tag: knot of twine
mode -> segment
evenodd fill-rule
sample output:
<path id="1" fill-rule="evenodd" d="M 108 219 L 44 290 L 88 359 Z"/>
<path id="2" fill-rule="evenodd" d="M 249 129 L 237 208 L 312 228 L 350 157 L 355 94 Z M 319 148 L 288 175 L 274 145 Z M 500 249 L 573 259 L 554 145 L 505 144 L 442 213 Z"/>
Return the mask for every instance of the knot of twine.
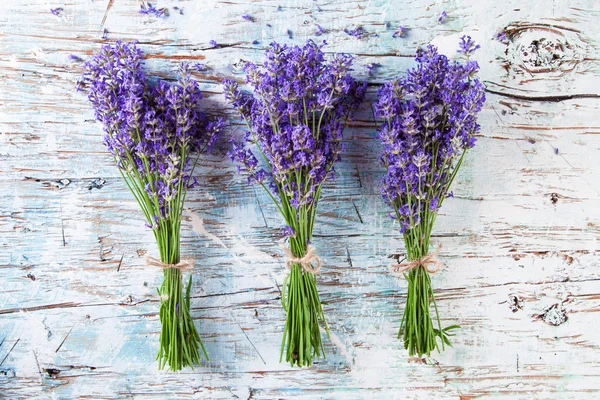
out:
<path id="1" fill-rule="evenodd" d="M 318 274 L 320 270 L 321 266 L 321 261 L 320 257 L 316 253 L 315 248 L 309 245 L 306 253 L 303 257 L 299 258 L 294 256 L 290 248 L 286 247 L 283 243 L 278 244 L 287 257 L 286 262 L 287 269 L 291 268 L 292 264 L 298 264 L 302 267 L 305 272 L 314 274 Z M 316 266 L 312 265 L 313 260 L 316 264 Z"/>
<path id="2" fill-rule="evenodd" d="M 392 266 L 394 272 L 404 273 L 419 267 L 423 267 L 428 273 L 433 274 L 437 273 L 440 269 L 442 264 L 437 258 L 441 250 L 442 246 L 441 243 L 435 252 L 434 252 L 418 259 L 397 264 Z"/>
<path id="3" fill-rule="evenodd" d="M 180 260 L 179 264 L 172 264 L 164 263 L 160 260 L 149 255 L 146 259 L 146 265 L 153 266 L 165 269 L 172 268 L 178 269 L 182 271 L 189 271 L 193 270 L 194 264 L 194 259 L 186 259 Z"/>

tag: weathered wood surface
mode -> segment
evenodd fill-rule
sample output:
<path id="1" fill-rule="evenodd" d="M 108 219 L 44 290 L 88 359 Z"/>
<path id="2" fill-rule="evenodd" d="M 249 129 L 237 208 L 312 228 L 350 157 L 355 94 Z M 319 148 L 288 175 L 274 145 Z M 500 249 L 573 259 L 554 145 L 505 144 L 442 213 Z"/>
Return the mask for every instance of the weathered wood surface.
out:
<path id="1" fill-rule="evenodd" d="M 139 2 L 131 0 L 49 2 L 25 0 L 0 2 L 0 270 L 0 397 L 13 398 L 423 398 L 592 399 L 600 394 L 600 339 L 598 319 L 600 308 L 600 26 L 600 4 L 595 0 L 329 1 L 159 1 L 156 6 L 169 7 L 170 17 L 161 20 L 138 14 Z M 270 40 L 302 43 L 308 38 L 328 40 L 328 50 L 356 54 L 358 75 L 367 78 L 366 64 L 378 63 L 371 78 L 372 87 L 410 67 L 416 46 L 432 42 L 451 54 L 460 34 L 470 34 L 483 46 L 478 55 L 489 99 L 481 115 L 482 133 L 477 146 L 469 155 L 454 187 L 455 199 L 445 203 L 435 231 L 446 267 L 433 278 L 443 323 L 463 325 L 452 349 L 426 360 L 409 359 L 396 337 L 406 285 L 388 274 L 389 256 L 403 252 L 402 242 L 378 194 L 378 146 L 367 109 L 347 133 L 347 152 L 339 167 L 339 179 L 325 190 L 314 243 L 327 263 L 318 281 L 333 337 L 326 345 L 328 357 L 307 370 L 293 370 L 277 361 L 284 316 L 278 291 L 285 273 L 276 245 L 281 221 L 264 193 L 247 186 L 224 155 L 225 144 L 201 164 L 202 187 L 191 194 L 188 206 L 202 223 L 193 230 L 189 214 L 183 230 L 183 252 L 199 260 L 195 273 L 193 315 L 212 359 L 205 367 L 176 374 L 156 371 L 155 357 L 159 326 L 156 290 L 162 274 L 143 265 L 144 255 L 155 250 L 151 234 L 143 226 L 138 208 L 101 145 L 100 129 L 84 96 L 73 89 L 81 65 L 68 57 L 70 53 L 84 59 L 106 42 L 137 39 L 148 54 L 147 67 L 153 73 L 167 78 L 179 61 L 205 62 L 211 69 L 199 76 L 207 95 L 207 108 L 224 113 L 219 82 L 228 76 L 240 79 L 239 60 L 258 60 Z M 346 35 L 343 29 L 363 26 L 370 35 L 360 40 Z M 391 38 L 398 24 L 410 28 L 405 38 Z M 492 38 L 502 29 L 509 35 L 506 44 Z M 444 25 L 436 21 L 443 9 L 450 16 Z M 49 7 L 64 7 L 60 16 L 51 15 Z M 254 24 L 241 18 L 244 12 L 255 17 Z M 316 38 L 316 23 L 327 32 Z M 210 49 L 211 38 L 222 46 Z"/>

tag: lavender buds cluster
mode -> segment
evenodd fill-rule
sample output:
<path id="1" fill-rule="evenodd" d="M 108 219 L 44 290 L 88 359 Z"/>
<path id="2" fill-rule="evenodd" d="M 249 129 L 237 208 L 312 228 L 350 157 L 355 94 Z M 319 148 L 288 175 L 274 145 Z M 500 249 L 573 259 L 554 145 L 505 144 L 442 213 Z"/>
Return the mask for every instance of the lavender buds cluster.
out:
<path id="1" fill-rule="evenodd" d="M 180 228 L 182 212 L 187 190 L 199 184 L 192 176 L 200 154 L 211 148 L 224 126 L 224 120 L 211 121 L 197 110 L 202 95 L 187 66 L 181 65 L 179 69 L 180 77 L 176 83 L 158 82 L 152 86 L 143 71 L 143 55 L 134 43 L 117 42 L 113 45 L 106 45 L 85 63 L 80 87 L 87 91 L 97 119 L 104 126 L 104 141 L 127 185 L 140 205 L 146 219 L 146 225 L 152 229 L 157 242 L 162 263 L 174 265 L 180 263 Z M 167 363 L 172 371 L 199 363 L 198 343 L 206 355 L 189 313 L 189 295 L 191 276 L 188 283 L 187 296 L 183 296 L 180 270 L 176 268 L 165 268 L 163 285 L 159 291 L 161 298 L 160 313 L 162 328 L 158 358 L 161 370 Z"/>
<path id="2" fill-rule="evenodd" d="M 381 181 L 381 193 L 385 201 L 393 210 L 392 218 L 398 220 L 406 245 L 409 260 L 418 260 L 428 255 L 431 232 L 438 212 L 463 161 L 466 151 L 475 145 L 475 135 L 481 130 L 476 117 L 485 102 L 484 87 L 476 76 L 479 69 L 477 62 L 469 60 L 469 56 L 479 47 L 468 37 L 463 37 L 458 51 L 467 58 L 466 62 L 451 61 L 431 46 L 418 51 L 416 59 L 418 66 L 408 71 L 407 76 L 387 83 L 381 88 L 375 108 L 376 116 L 384 120 L 379 131 L 379 136 L 384 147 L 381 161 L 387 172 Z M 429 355 L 431 350 L 438 347 L 436 336 L 442 340 L 442 349 L 445 344 L 450 344 L 447 332 L 455 326 L 442 329 L 438 319 L 438 329 L 434 329 L 429 314 L 429 298 L 435 303 L 428 272 L 422 266 L 411 270 L 405 275 L 409 282 L 409 294 L 401 328 L 404 338 L 404 344 L 410 354 Z"/>
<path id="3" fill-rule="evenodd" d="M 249 183 L 263 186 L 281 213 L 286 223 L 284 234 L 288 238 L 293 255 L 300 258 L 306 255 L 312 236 L 316 213 L 323 183 L 334 178 L 334 165 L 343 151 L 342 134 L 345 122 L 360 103 L 364 96 L 366 85 L 356 81 L 351 77 L 352 57 L 338 54 L 327 61 L 320 45 L 309 40 L 303 47 L 271 44 L 265 55 L 266 59 L 263 65 L 247 63 L 245 67 L 247 82 L 253 89 L 253 94 L 242 93 L 234 81 L 224 81 L 224 97 L 239 113 L 247 125 L 245 143 L 234 143 L 229 156 L 240 164 L 239 171 L 247 175 Z M 283 305 L 287 313 L 281 352 L 287 347 L 286 361 L 299 366 L 311 366 L 313 357 L 323 353 L 318 322 L 325 320 L 316 287 L 315 275 L 307 272 L 298 264 L 293 264 L 289 275 L 284 283 Z"/>

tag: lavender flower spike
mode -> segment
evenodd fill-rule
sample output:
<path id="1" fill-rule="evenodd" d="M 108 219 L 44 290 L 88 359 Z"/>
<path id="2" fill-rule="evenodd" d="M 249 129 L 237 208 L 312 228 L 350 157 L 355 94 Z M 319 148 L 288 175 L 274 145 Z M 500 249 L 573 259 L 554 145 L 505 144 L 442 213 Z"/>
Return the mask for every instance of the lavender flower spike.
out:
<path id="1" fill-rule="evenodd" d="M 287 225 L 283 227 L 281 231 L 283 237 L 295 237 L 296 233 L 293 228 Z"/>
<path id="2" fill-rule="evenodd" d="M 442 11 L 442 12 L 438 18 L 438 22 L 441 24 L 445 24 L 446 20 L 448 16 L 448 15 L 446 11 Z"/>
<path id="3" fill-rule="evenodd" d="M 334 164 L 339 160 L 344 149 L 343 138 L 344 121 L 352 115 L 364 96 L 366 85 L 355 81 L 350 74 L 353 60 L 350 56 L 338 54 L 327 60 L 321 46 L 309 40 L 303 47 L 282 45 L 273 42 L 265 54 L 266 61 L 262 64 L 246 63 L 246 81 L 254 93 L 250 94 L 240 91 L 236 82 L 229 80 L 224 82 L 224 98 L 242 117 L 248 129 L 243 143 L 233 143 L 229 156 L 239 164 L 239 171 L 247 175 L 249 184 L 259 184 L 266 190 L 285 220 L 286 225 L 282 233 L 288 239 L 291 251 L 296 259 L 301 259 L 308 254 L 321 192 L 325 182 L 334 178 Z M 292 263 L 290 273 L 284 282 L 282 302 L 288 316 L 284 330 L 281 353 L 292 366 L 310 366 L 314 357 L 323 354 L 319 323 L 324 317 L 316 286 L 316 277 L 297 263 Z"/>
<path id="4" fill-rule="evenodd" d="M 169 16 L 168 9 L 163 7 L 163 8 L 158 9 L 155 7 L 150 3 L 143 1 L 140 6 L 139 14 L 155 16 L 153 17 L 158 18 L 163 18 Z"/>
<path id="5" fill-rule="evenodd" d="M 174 84 L 160 80 L 152 85 L 143 71 L 143 54 L 134 43 L 122 43 L 118 41 L 113 45 L 103 45 L 99 52 L 85 62 L 80 88 L 87 91 L 98 121 L 102 123 L 104 130 L 103 140 L 129 188 L 138 202 L 146 220 L 145 225 L 153 230 L 162 263 L 168 265 L 180 264 L 180 226 L 186 191 L 198 183 L 192 174 L 200 154 L 210 149 L 223 129 L 223 119 L 211 120 L 199 111 L 199 102 L 202 97 L 198 83 L 192 78 L 189 66 L 181 65 L 179 69 L 180 77 Z M 199 363 L 201 359 L 198 345 L 208 357 L 192 321 L 189 309 L 189 291 L 191 276 L 188 282 L 187 299 L 184 295 L 180 268 L 164 268 L 164 280 L 159 292 L 161 299 L 160 319 L 162 326 L 158 358 L 160 370 L 167 364 L 172 371 Z"/>
<path id="6" fill-rule="evenodd" d="M 404 37 L 408 29 L 402 26 L 399 26 L 397 30 L 392 35 L 393 38 Z"/>
<path id="7" fill-rule="evenodd" d="M 359 26 L 355 28 L 348 28 L 344 29 L 344 31 L 347 35 L 355 37 L 359 39 L 362 39 L 368 35 L 367 31 L 361 26 Z"/>
<path id="8" fill-rule="evenodd" d="M 394 218 L 398 221 L 406 246 L 408 261 L 423 260 L 428 254 L 432 228 L 438 212 L 445 199 L 452 196 L 449 189 L 463 161 L 466 151 L 474 146 L 480 129 L 476 119 L 485 101 L 484 86 L 476 77 L 479 67 L 476 61 L 452 62 L 432 46 L 417 51 L 417 66 L 407 72 L 406 76 L 383 84 L 375 108 L 376 116 L 384 120 L 379 130 L 379 137 L 383 146 L 381 161 L 386 170 L 381 182 L 381 193 L 384 200 L 392 209 Z M 409 351 L 409 355 L 429 355 L 432 350 L 439 349 L 437 339 L 442 341 L 441 349 L 449 343 L 448 332 L 458 326 L 442 328 L 438 318 L 437 329 L 433 327 L 429 311 L 430 301 L 435 304 L 429 273 L 420 263 L 405 274 L 409 283 L 409 293 L 399 335 L 404 338 L 404 345 Z M 461 39 L 459 52 L 468 56 L 479 48 L 467 35 Z"/>
<path id="9" fill-rule="evenodd" d="M 245 21 L 246 20 L 250 22 L 254 22 L 256 21 L 254 17 L 248 14 L 243 14 L 242 17 Z"/>
<path id="10" fill-rule="evenodd" d="M 461 42 L 457 51 L 458 53 L 462 53 L 464 55 L 468 57 L 472 55 L 474 52 L 480 48 L 480 45 L 475 44 L 475 43 L 471 38 L 470 36 L 465 35 L 460 38 Z"/>

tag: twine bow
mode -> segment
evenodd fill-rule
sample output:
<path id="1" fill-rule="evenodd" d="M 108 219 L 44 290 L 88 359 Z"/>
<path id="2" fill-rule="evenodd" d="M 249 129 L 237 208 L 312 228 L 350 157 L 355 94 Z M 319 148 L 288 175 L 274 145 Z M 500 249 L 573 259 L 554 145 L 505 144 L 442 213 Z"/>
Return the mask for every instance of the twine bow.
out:
<path id="1" fill-rule="evenodd" d="M 315 248 L 309 245 L 306 253 L 303 257 L 299 258 L 294 256 L 290 248 L 286 247 L 283 243 L 278 244 L 285 254 L 287 258 L 286 265 L 288 269 L 295 263 L 300 265 L 306 273 L 318 274 L 320 270 L 321 266 L 321 261 L 320 257 L 316 253 Z M 313 260 L 316 264 L 316 266 L 312 265 Z"/>
<path id="2" fill-rule="evenodd" d="M 160 260 L 149 255 L 146 259 L 146 265 L 153 266 L 165 269 L 169 268 L 173 268 L 178 269 L 182 271 L 189 271 L 193 270 L 194 264 L 194 259 L 186 259 L 180 260 L 179 264 L 172 264 L 164 263 Z"/>
<path id="3" fill-rule="evenodd" d="M 407 272 L 415 268 L 422 267 L 430 274 L 434 274 L 438 272 L 442 264 L 437 258 L 441 251 L 442 245 L 440 244 L 437 250 L 434 252 L 418 259 L 397 264 L 392 266 L 394 272 L 398 272 L 403 273 Z"/>

